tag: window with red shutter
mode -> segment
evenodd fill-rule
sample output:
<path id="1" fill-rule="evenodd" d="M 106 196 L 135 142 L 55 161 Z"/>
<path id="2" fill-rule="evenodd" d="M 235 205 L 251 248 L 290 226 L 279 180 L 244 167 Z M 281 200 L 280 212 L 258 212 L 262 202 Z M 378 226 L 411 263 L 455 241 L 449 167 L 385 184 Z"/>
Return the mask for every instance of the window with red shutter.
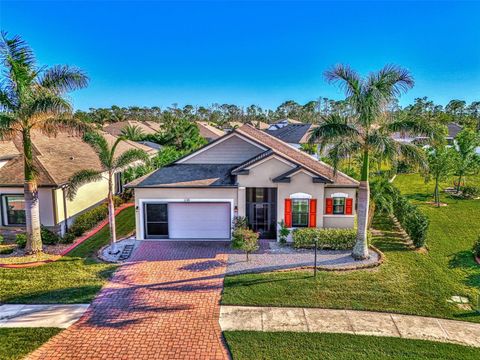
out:
<path id="1" fill-rule="evenodd" d="M 291 227 L 292 225 L 292 200 L 290 199 L 285 199 L 284 214 L 284 218 L 285 226 L 287 227 Z"/>
<path id="2" fill-rule="evenodd" d="M 333 199 L 331 198 L 326 198 L 326 202 L 325 213 L 328 214 L 333 214 Z"/>
<path id="3" fill-rule="evenodd" d="M 309 214 L 309 227 L 316 227 L 316 222 L 317 212 L 316 207 L 317 209 L 317 200 L 315 199 L 310 199 Z"/>
<path id="4" fill-rule="evenodd" d="M 345 214 L 350 215 L 353 213 L 353 199 L 351 198 L 347 198 L 345 204 Z"/>

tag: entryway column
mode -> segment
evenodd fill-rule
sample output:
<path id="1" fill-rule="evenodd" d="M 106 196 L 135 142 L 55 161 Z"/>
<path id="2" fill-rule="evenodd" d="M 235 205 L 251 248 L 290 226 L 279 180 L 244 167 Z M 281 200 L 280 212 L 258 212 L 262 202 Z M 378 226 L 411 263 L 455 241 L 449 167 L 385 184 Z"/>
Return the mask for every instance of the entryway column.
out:
<path id="1" fill-rule="evenodd" d="M 238 216 L 245 217 L 246 215 L 246 188 L 244 187 L 238 187 L 237 198 L 237 204 L 238 212 Z"/>

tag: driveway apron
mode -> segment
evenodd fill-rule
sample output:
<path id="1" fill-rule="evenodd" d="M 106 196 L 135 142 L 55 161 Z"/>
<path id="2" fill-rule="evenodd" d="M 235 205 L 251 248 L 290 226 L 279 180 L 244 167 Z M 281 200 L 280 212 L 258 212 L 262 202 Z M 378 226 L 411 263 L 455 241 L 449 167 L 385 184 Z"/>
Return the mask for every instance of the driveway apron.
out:
<path id="1" fill-rule="evenodd" d="M 122 266 L 103 289 L 80 320 L 29 355 L 28 359 L 200 359 L 228 359 L 229 355 L 222 338 L 219 320 L 220 308 L 219 304 L 227 260 L 228 244 L 216 242 L 189 242 L 154 241 L 141 243 L 130 262 Z"/>

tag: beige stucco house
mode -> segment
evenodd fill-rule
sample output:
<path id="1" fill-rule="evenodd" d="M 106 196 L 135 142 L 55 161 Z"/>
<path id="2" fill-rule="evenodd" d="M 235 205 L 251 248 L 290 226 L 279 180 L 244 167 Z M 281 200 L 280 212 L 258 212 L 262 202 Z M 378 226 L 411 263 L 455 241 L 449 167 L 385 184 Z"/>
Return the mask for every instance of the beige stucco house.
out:
<path id="1" fill-rule="evenodd" d="M 158 170 L 127 185 L 135 190 L 136 212 L 136 239 L 230 239 L 232 221 L 236 215 L 248 217 L 249 225 L 264 238 L 276 238 L 279 227 L 279 222 L 283 221 L 289 228 L 308 227 L 331 228 L 350 228 L 354 226 L 356 202 L 357 181 L 321 162 L 280 140 L 250 125 L 243 125 L 206 146 L 168 166 Z"/>
<path id="2" fill-rule="evenodd" d="M 78 137 L 60 134 L 53 139 L 35 131 L 32 136 L 35 165 L 38 173 L 37 177 L 41 224 L 60 234 L 64 233 L 70 224 L 77 215 L 97 205 L 106 198 L 108 188 L 107 173 L 101 181 L 87 183 L 79 189 L 74 199 L 70 201 L 66 196 L 66 190 L 68 179 L 76 172 L 83 169 L 102 169 L 96 154 L 92 148 Z M 11 141 L 0 141 L 0 234 L 19 231 L 24 227 L 25 219 L 23 191 L 23 161 L 21 144 Z M 131 148 L 142 149 L 152 156 L 156 153 L 156 150 L 134 142 L 122 141 L 117 148 L 118 155 Z M 120 172 L 115 175 L 115 190 L 118 194 L 122 190 L 123 185 Z M 109 143 L 113 143 L 117 138 L 104 132 L 103 135 Z"/>

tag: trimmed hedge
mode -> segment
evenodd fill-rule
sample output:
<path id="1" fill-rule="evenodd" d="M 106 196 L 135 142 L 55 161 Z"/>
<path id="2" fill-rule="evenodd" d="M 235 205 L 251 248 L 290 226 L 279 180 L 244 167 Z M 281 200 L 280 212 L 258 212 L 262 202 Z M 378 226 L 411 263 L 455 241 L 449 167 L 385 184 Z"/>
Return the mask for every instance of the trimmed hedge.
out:
<path id="1" fill-rule="evenodd" d="M 93 228 L 98 223 L 106 218 L 108 214 L 108 208 L 106 203 L 92 209 L 76 217 L 72 225 L 68 231 L 75 236 L 80 236 L 87 231 Z"/>
<path id="2" fill-rule="evenodd" d="M 408 234 L 416 248 L 419 248 L 424 246 L 426 242 L 427 233 L 429 225 L 429 218 L 419 210 L 418 207 L 410 203 L 408 199 L 403 196 L 398 192 L 393 201 L 393 210 L 394 214 L 407 234 Z"/>
<path id="3" fill-rule="evenodd" d="M 352 249 L 356 241 L 356 229 L 332 229 L 310 228 L 295 229 L 292 234 L 293 240 L 293 246 L 296 248 L 314 248 L 314 239 L 318 239 L 318 248 L 322 249 L 343 250 Z"/>
<path id="4" fill-rule="evenodd" d="M 16 237 L 16 241 L 15 241 L 18 247 L 23 249 L 24 248 L 25 248 L 27 241 L 27 236 L 24 234 L 17 234 Z"/>
<path id="5" fill-rule="evenodd" d="M 473 254 L 477 257 L 480 257 L 480 236 L 479 236 L 474 244 L 473 248 L 472 249 Z"/>
<path id="6" fill-rule="evenodd" d="M 41 235 L 42 243 L 48 245 L 54 245 L 58 243 L 61 239 L 59 236 L 45 227 L 43 226 L 41 226 Z"/>

